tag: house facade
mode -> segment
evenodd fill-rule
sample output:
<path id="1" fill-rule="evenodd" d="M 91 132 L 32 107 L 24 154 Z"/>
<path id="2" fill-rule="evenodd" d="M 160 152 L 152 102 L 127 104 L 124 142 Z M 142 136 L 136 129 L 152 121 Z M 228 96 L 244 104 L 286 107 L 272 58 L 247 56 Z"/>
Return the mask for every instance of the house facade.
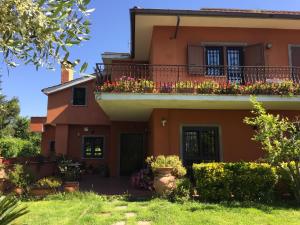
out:
<path id="1" fill-rule="evenodd" d="M 71 158 L 94 166 L 107 165 L 112 176 L 129 175 L 143 166 L 146 155 L 175 154 L 181 157 L 186 166 L 196 162 L 221 161 L 254 161 L 263 156 L 259 144 L 251 140 L 254 129 L 243 123 L 243 119 L 251 114 L 250 94 L 258 93 L 257 98 L 270 112 L 283 115 L 293 119 L 300 115 L 300 97 L 296 89 L 300 79 L 300 12 L 235 10 L 216 9 L 188 10 L 169 10 L 132 8 L 130 12 L 131 30 L 131 53 L 102 53 L 103 64 L 98 63 L 95 75 L 72 79 L 72 69 L 62 65 L 61 84 L 42 90 L 48 97 L 48 109 L 46 118 L 32 118 L 32 130 L 42 132 L 42 154 L 48 156 L 52 154 L 65 155 Z M 253 91 L 253 85 L 280 86 L 284 82 L 293 87 L 293 97 L 285 94 Z M 253 92 L 247 92 L 250 86 Z M 225 89 L 219 87 L 226 85 Z M 214 89 L 223 90 L 218 92 Z"/>

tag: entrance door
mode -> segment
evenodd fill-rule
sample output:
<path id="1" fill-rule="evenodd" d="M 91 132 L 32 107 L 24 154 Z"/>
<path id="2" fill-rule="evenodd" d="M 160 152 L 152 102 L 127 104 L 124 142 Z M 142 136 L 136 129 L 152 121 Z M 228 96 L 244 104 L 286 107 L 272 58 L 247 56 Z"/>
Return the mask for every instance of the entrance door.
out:
<path id="1" fill-rule="evenodd" d="M 142 168 L 144 160 L 145 153 L 144 148 L 144 135 L 142 134 L 121 134 L 120 141 L 120 175 L 123 176 L 128 176 Z"/>
<path id="2" fill-rule="evenodd" d="M 190 166 L 194 163 L 207 162 L 215 162 L 220 160 L 219 141 L 219 131 L 218 127 L 184 127 L 182 132 L 183 136 L 182 138 L 183 142 L 182 151 L 183 162 L 185 166 Z"/>
<path id="3" fill-rule="evenodd" d="M 242 83 L 244 82 L 242 70 L 243 62 L 243 48 L 239 47 L 227 47 L 226 51 L 227 53 L 227 60 L 228 72 L 227 70 L 228 76 L 228 80 L 232 82 L 238 83 Z"/>

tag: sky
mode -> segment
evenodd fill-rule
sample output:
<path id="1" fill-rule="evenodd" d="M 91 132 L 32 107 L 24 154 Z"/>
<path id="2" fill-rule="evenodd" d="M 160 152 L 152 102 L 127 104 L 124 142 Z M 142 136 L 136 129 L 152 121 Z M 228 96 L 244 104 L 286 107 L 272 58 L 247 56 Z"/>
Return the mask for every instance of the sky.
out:
<path id="1" fill-rule="evenodd" d="M 91 39 L 80 46 L 75 46 L 70 49 L 70 59 L 80 58 L 81 60 L 89 63 L 89 67 L 86 73 L 92 73 L 96 62 L 101 62 L 101 53 L 106 51 L 115 52 L 130 52 L 130 30 L 129 9 L 135 6 L 146 8 L 181 9 L 191 9 L 196 10 L 202 8 L 230 8 L 253 9 L 288 10 L 300 10 L 300 0 L 207 0 L 91 0 L 90 7 L 96 9 L 90 17 L 92 23 L 91 30 Z M 60 67 L 58 64 L 55 71 L 48 71 L 42 68 L 36 71 L 34 67 L 28 65 L 24 66 L 20 65 L 19 67 L 10 70 L 9 74 L 3 70 L 2 83 L 3 92 L 8 98 L 15 97 L 19 98 L 20 102 L 22 116 L 42 116 L 46 115 L 47 105 L 47 97 L 41 91 L 41 89 L 60 83 Z M 76 71 L 75 78 L 80 76 Z M 3 64 L 0 67 L 5 68 Z"/>

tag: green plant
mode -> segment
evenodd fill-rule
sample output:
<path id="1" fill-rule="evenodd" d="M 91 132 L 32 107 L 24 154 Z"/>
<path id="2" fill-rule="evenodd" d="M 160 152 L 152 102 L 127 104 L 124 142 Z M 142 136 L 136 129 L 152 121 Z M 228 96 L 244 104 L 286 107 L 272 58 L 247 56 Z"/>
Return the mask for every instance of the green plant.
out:
<path id="1" fill-rule="evenodd" d="M 217 93 L 219 88 L 220 88 L 220 86 L 217 82 L 213 81 L 204 81 L 202 82 L 197 84 L 196 86 L 196 90 L 197 94 L 215 94 Z"/>
<path id="2" fill-rule="evenodd" d="M 34 179 L 33 175 L 32 174 L 29 170 L 25 169 L 23 165 L 19 164 L 15 164 L 13 168 L 9 170 L 8 174 L 8 178 L 9 180 L 15 187 L 22 188 L 25 190 L 29 187 L 29 185 L 33 183 Z"/>
<path id="3" fill-rule="evenodd" d="M 61 179 L 54 177 L 46 177 L 44 178 L 43 178 L 37 181 L 34 185 L 36 187 L 40 188 L 44 188 L 55 189 L 61 186 L 62 184 L 62 183 Z"/>
<path id="4" fill-rule="evenodd" d="M 226 201 L 230 200 L 247 201 L 271 201 L 274 197 L 273 193 L 277 178 L 275 169 L 268 164 L 258 163 L 249 163 L 239 162 L 237 163 L 208 163 L 194 164 L 193 167 L 194 178 L 196 183 L 196 188 L 200 196 L 200 199 L 208 201 Z"/>
<path id="5" fill-rule="evenodd" d="M 58 168 L 62 179 L 64 181 L 78 181 L 81 173 L 80 165 L 79 164 L 72 161 L 73 160 L 64 159 L 64 158 L 60 160 L 58 164 Z"/>
<path id="6" fill-rule="evenodd" d="M 0 196 L 0 225 L 8 225 L 18 218 L 28 213 L 29 211 L 24 207 L 18 207 L 18 201 L 15 197 L 11 196 Z"/>
<path id="7" fill-rule="evenodd" d="M 147 158 L 146 161 L 151 167 L 154 173 L 160 168 L 172 168 L 172 174 L 177 177 L 182 177 L 186 174 L 186 170 L 183 166 L 181 161 L 179 157 L 175 155 L 166 156 L 162 155 L 158 155 L 160 156 L 154 157 L 152 156 Z"/>
<path id="8" fill-rule="evenodd" d="M 169 196 L 168 196 L 171 201 L 178 202 L 185 202 L 191 199 L 192 184 L 188 178 L 184 178 L 180 179 L 177 179 L 176 182 L 176 188 L 173 190 L 172 191 Z"/>
<path id="9" fill-rule="evenodd" d="M 289 170 L 287 170 L 291 180 L 294 195 L 298 203 L 300 204 L 300 130 L 299 121 L 294 122 L 289 119 L 290 118 L 280 117 L 280 115 L 274 115 L 269 113 L 263 108 L 262 104 L 257 101 L 255 97 L 252 97 L 251 100 L 254 108 L 252 111 L 253 117 L 246 117 L 244 120 L 245 123 L 256 128 L 255 133 L 252 139 L 261 143 L 263 151 L 266 153 L 265 156 L 266 160 L 272 165 L 284 169 L 283 164 Z"/>

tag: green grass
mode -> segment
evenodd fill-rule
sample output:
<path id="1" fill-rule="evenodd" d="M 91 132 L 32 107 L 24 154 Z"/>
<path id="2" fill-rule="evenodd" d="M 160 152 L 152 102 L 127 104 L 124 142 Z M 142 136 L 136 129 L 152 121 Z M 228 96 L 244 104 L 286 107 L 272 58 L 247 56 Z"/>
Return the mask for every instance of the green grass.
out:
<path id="1" fill-rule="evenodd" d="M 300 208 L 277 206 L 271 206 L 260 204 L 243 204 L 239 203 L 225 204 L 211 204 L 195 202 L 187 202 L 183 204 L 177 203 L 173 203 L 160 199 L 154 199 L 146 201 L 130 201 L 123 198 L 109 198 L 90 193 L 79 193 L 66 195 L 62 194 L 51 196 L 43 200 L 27 201 L 23 201 L 21 204 L 29 207 L 30 213 L 17 220 L 15 224 L 42 225 L 83 225 L 90 225 L 94 224 L 101 225 L 109 225 L 119 221 L 126 221 L 126 225 L 136 225 L 138 221 L 151 221 L 151 225 L 163 225 L 170 224 L 174 225 L 229 224 L 239 224 L 243 225 L 250 224 L 260 225 L 283 224 L 299 224 L 300 218 Z M 125 212 L 134 212 L 136 216 L 126 219 Z"/>

